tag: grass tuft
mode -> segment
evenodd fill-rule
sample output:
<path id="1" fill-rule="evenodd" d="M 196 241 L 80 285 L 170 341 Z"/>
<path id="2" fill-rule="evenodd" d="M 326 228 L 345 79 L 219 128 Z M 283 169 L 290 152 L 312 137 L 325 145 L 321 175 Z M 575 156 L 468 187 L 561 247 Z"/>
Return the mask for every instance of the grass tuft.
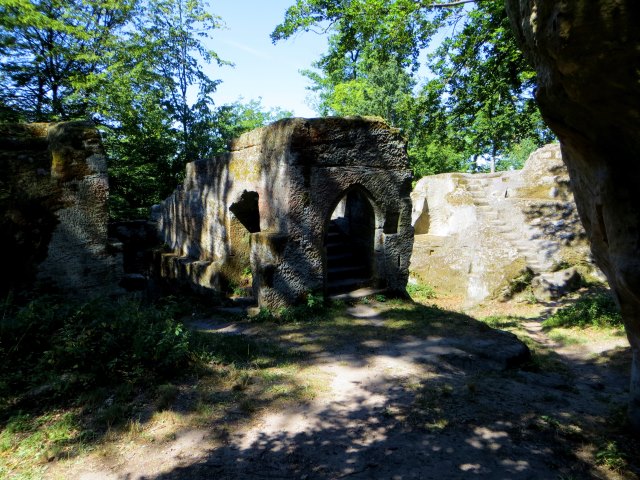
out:
<path id="1" fill-rule="evenodd" d="M 622 317 L 618 308 L 610 294 L 601 292 L 598 293 L 585 295 L 579 299 L 574 304 L 566 306 L 560 309 L 553 315 L 544 321 L 542 325 L 545 330 L 561 327 L 573 327 L 584 328 L 588 327 L 603 328 L 618 328 L 623 326 Z"/>

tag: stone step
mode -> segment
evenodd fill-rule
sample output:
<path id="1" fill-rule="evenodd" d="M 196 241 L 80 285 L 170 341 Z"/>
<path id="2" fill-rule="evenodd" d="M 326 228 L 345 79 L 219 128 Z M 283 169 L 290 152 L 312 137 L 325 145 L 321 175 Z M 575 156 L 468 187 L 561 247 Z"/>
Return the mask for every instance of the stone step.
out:
<path id="1" fill-rule="evenodd" d="M 354 257 L 353 253 L 350 251 L 344 251 L 346 252 L 337 253 L 333 253 L 327 254 L 327 263 L 342 262 L 351 261 Z"/>
<path id="2" fill-rule="evenodd" d="M 336 300 L 353 300 L 386 292 L 386 289 L 382 288 L 363 287 L 356 290 L 348 291 L 344 293 L 329 295 L 329 298 Z"/>
<path id="3" fill-rule="evenodd" d="M 371 285 L 371 278 L 363 277 L 356 278 L 348 278 L 340 280 L 335 281 L 327 282 L 327 293 L 331 295 L 341 293 L 352 291 L 361 288 L 366 287 Z"/>
<path id="4" fill-rule="evenodd" d="M 354 246 L 350 244 L 342 242 L 335 243 L 330 243 L 326 245 L 327 255 L 333 255 L 345 253 L 352 253 Z"/>
<path id="5" fill-rule="evenodd" d="M 345 265 L 338 267 L 332 267 L 328 268 L 327 275 L 327 279 L 330 284 L 336 281 L 349 279 L 350 278 L 362 278 L 366 277 L 367 273 L 367 269 L 365 265 L 359 264 L 361 265 L 355 264 L 351 265 Z"/>

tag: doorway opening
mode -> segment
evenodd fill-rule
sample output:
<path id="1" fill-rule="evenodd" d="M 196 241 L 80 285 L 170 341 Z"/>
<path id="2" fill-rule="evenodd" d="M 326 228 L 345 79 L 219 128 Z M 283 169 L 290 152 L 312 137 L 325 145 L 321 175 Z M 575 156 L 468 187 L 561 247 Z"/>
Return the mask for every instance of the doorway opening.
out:
<path id="1" fill-rule="evenodd" d="M 371 285 L 374 268 L 374 250 L 375 216 L 373 208 L 366 194 L 360 188 L 352 188 L 340 200 L 331 215 L 327 228 L 325 238 L 326 260 L 326 287 L 328 295 L 347 292 Z"/>

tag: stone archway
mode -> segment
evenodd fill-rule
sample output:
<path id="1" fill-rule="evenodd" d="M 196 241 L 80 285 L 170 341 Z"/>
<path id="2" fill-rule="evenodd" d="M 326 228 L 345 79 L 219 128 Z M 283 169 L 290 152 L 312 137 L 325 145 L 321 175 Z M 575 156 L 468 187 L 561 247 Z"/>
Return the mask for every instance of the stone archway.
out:
<path id="1" fill-rule="evenodd" d="M 326 223 L 324 245 L 326 257 L 325 278 L 326 291 L 330 294 L 344 292 L 371 285 L 375 268 L 374 243 L 375 235 L 375 212 L 370 199 L 366 192 L 361 187 L 353 187 L 343 194 L 332 211 Z"/>

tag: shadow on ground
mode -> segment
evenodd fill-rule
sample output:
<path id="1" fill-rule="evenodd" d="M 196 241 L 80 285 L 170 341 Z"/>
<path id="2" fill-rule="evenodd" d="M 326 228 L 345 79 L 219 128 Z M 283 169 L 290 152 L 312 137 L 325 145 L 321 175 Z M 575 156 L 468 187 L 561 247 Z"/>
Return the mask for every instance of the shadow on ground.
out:
<path id="1" fill-rule="evenodd" d="M 429 478 L 636 478 L 640 448 L 624 431 L 624 407 L 627 395 L 629 348 L 613 349 L 596 358 L 576 359 L 545 349 L 530 352 L 513 334 L 492 328 L 466 315 L 408 302 L 391 302 L 342 306 L 289 323 L 259 322 L 223 317 L 195 322 L 200 341 L 212 352 L 206 369 L 188 372 L 182 380 L 160 389 L 155 398 L 141 397 L 127 408 L 142 437 L 158 413 L 192 418 L 198 425 L 186 423 L 170 436 L 157 438 L 117 458 L 105 458 L 91 469 L 95 478 L 148 480 L 264 478 L 315 479 L 362 478 L 390 479 Z M 79 450 L 66 450 L 68 458 L 78 454 L 76 466 L 60 463 L 63 478 L 77 478 L 85 463 Z M 84 445 L 99 444 L 108 430 L 98 430 L 87 438 L 90 421 L 79 429 Z M 196 428 L 199 433 L 179 452 L 174 446 Z M 111 407 L 107 402 L 86 413 L 94 420 Z M 312 396 L 313 376 L 320 377 L 327 385 Z M 622 473 L 597 466 L 597 462 L 611 465 Z M 298 374 L 287 374 L 288 367 Z"/>
<path id="2" fill-rule="evenodd" d="M 533 360 L 518 356 L 519 343 L 512 335 L 494 331 L 470 317 L 429 307 L 407 304 L 381 307 L 379 315 L 361 307 L 354 317 L 337 315 L 332 321 L 311 320 L 289 325 L 239 326 L 244 335 L 259 335 L 305 353 L 304 362 L 324 366 L 345 377 L 347 393 L 333 390 L 313 405 L 303 405 L 277 413 L 273 419 L 234 434 L 195 463 L 180 465 L 168 472 L 140 478 L 160 480 L 214 478 L 284 478 L 307 479 L 370 478 L 382 479 L 437 478 L 636 478 L 639 445 L 623 434 L 623 406 L 626 400 L 627 374 L 596 359 L 580 362 L 558 357 L 554 352 L 538 352 Z M 609 352 L 608 362 L 623 364 L 628 358 L 628 348 Z M 628 465 L 617 464 L 621 474 L 595 465 L 594 457 L 602 463 L 617 459 Z M 513 355 L 505 357 L 504 351 L 511 349 Z M 511 365 L 506 358 L 518 358 Z M 612 441 L 618 450 L 608 448 Z"/>

